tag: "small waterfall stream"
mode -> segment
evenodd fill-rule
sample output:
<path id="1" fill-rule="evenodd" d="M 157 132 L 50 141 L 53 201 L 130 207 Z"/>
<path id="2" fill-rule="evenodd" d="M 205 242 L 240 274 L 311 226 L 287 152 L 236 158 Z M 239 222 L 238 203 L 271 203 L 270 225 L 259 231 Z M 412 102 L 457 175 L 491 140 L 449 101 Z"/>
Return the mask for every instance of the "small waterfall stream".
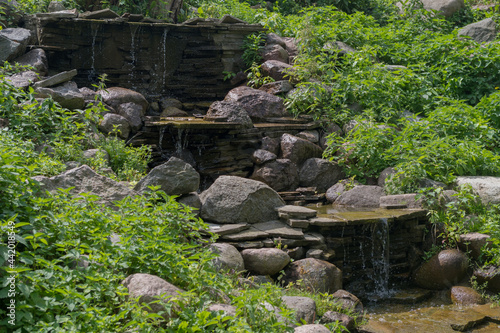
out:
<path id="1" fill-rule="evenodd" d="M 368 293 L 370 296 L 378 298 L 388 298 L 391 294 L 389 287 L 390 264 L 389 259 L 389 226 L 387 218 L 381 218 L 380 221 L 372 226 L 372 236 L 371 234 L 372 241 L 371 258 L 373 269 L 373 273 L 371 277 L 374 284 L 374 292 Z"/>

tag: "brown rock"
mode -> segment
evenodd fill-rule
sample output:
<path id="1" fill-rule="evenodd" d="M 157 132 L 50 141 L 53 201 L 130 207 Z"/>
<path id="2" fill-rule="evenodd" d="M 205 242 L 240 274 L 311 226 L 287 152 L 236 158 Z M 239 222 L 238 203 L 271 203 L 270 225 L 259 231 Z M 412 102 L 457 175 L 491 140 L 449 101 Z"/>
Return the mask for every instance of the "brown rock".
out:
<path id="1" fill-rule="evenodd" d="M 433 289 L 437 290 L 450 287 L 462 280 L 465 276 L 468 265 L 468 261 L 466 255 L 461 251 L 453 249 L 454 250 L 444 250 L 432 257 L 426 262 L 421 265 L 414 273 L 413 278 L 416 284 L 425 289 Z"/>
<path id="2" fill-rule="evenodd" d="M 476 291 L 470 287 L 458 286 L 453 286 L 451 289 L 451 299 L 454 304 L 462 305 L 485 304 L 485 302 L 481 295 Z"/>
<path id="3" fill-rule="evenodd" d="M 325 292 L 332 293 L 341 288 L 342 288 L 342 272 L 334 265 L 328 262 L 311 258 L 301 259 L 290 264 L 285 271 L 285 277 L 283 280 L 285 284 L 293 283 L 312 292 Z"/>
<path id="4" fill-rule="evenodd" d="M 474 275 L 476 278 L 478 283 L 481 284 L 487 283 L 486 289 L 493 292 L 500 293 L 500 267 L 490 266 L 491 267 L 477 269 L 474 271 Z"/>
<path id="5" fill-rule="evenodd" d="M 268 76 L 272 78 L 276 81 L 284 80 L 288 80 L 288 74 L 293 70 L 293 66 L 281 61 L 275 60 L 267 60 L 261 65 L 261 69 L 265 76 Z"/>

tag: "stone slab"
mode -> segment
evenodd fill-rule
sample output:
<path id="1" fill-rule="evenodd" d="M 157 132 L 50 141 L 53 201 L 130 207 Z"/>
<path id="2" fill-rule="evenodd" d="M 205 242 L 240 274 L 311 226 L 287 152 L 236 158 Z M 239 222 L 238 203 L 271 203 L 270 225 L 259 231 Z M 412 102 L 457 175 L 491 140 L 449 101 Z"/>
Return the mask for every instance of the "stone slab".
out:
<path id="1" fill-rule="evenodd" d="M 53 86 L 69 81 L 74 77 L 77 75 L 77 69 L 72 69 L 74 70 L 62 72 L 48 78 L 35 83 L 33 86 L 35 89 L 38 88 L 49 87 Z"/>
<path id="2" fill-rule="evenodd" d="M 293 228 L 299 228 L 306 229 L 309 227 L 310 223 L 308 220 L 304 219 L 290 219 L 286 222 Z"/>
<path id="3" fill-rule="evenodd" d="M 261 238 L 266 238 L 270 235 L 266 232 L 264 232 L 255 228 L 256 227 L 250 227 L 250 228 L 237 233 L 236 234 L 224 235 L 222 237 L 223 240 L 234 241 L 238 242 L 242 241 L 246 241 L 253 240 Z"/>
<path id="4" fill-rule="evenodd" d="M 253 227 L 261 231 L 266 232 L 269 236 L 274 237 L 280 237 L 294 239 L 303 239 L 304 237 L 302 230 L 293 228 L 280 221 L 267 221 L 269 222 L 258 223 L 253 225 Z"/>
<path id="5" fill-rule="evenodd" d="M 209 228 L 208 231 L 216 234 L 221 236 L 226 235 L 228 235 L 238 233 L 249 228 L 250 226 L 251 225 L 245 223 L 235 224 L 224 224 L 224 225 L 212 223 L 208 223 Z"/>
<path id="6" fill-rule="evenodd" d="M 298 218 L 298 219 L 314 217 L 318 214 L 315 210 L 300 206 L 298 206 L 286 205 L 279 208 L 277 210 L 279 214 L 280 218 L 287 219 L 294 218 Z"/>

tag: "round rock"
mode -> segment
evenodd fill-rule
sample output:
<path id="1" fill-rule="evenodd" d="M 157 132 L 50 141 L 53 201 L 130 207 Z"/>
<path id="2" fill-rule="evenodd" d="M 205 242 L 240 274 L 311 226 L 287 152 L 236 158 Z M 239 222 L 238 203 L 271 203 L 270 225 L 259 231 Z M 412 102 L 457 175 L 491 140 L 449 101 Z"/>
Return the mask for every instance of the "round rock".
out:
<path id="1" fill-rule="evenodd" d="M 238 250 L 233 246 L 229 244 L 225 243 L 215 243 L 210 245 L 210 250 L 219 256 L 212 261 L 214 265 L 218 270 L 233 270 L 239 272 L 244 270 L 244 261 L 242 256 Z"/>
<path id="2" fill-rule="evenodd" d="M 455 286 L 451 288 L 450 294 L 452 302 L 459 305 L 485 304 L 483 297 L 475 290 L 469 287 L 461 286 Z"/>
<path id="3" fill-rule="evenodd" d="M 330 333 L 330 330 L 323 325 L 319 324 L 308 324 L 310 325 L 305 325 L 295 328 L 294 332 L 297 333 Z"/>
<path id="4" fill-rule="evenodd" d="M 295 317 L 297 322 L 300 323 L 304 320 L 306 324 L 312 324 L 316 318 L 316 304 L 314 300 L 308 297 L 292 296 L 283 296 L 282 299 L 286 306 L 290 309 L 295 310 Z"/>
<path id="5" fill-rule="evenodd" d="M 324 192 L 339 181 L 344 175 L 340 166 L 336 163 L 319 158 L 310 158 L 304 162 L 300 170 L 299 176 L 300 184 L 301 186 L 312 187 L 316 187 L 319 192 Z"/>
<path id="6" fill-rule="evenodd" d="M 264 275 L 273 275 L 278 273 L 290 262 L 290 258 L 288 254 L 280 249 L 272 248 L 264 248 L 260 249 L 249 249 L 243 250 L 241 254 L 243 258 L 245 266 L 245 269 L 255 274 Z"/>
<path id="7" fill-rule="evenodd" d="M 285 271 L 285 276 L 284 280 L 285 284 L 293 283 L 296 284 L 301 280 L 301 286 L 306 289 L 312 292 L 332 293 L 342 288 L 342 271 L 332 264 L 325 261 L 312 258 L 301 259 L 290 264 Z"/>
<path id="8" fill-rule="evenodd" d="M 414 280 L 416 284 L 423 288 L 436 290 L 448 288 L 459 282 L 465 277 L 468 266 L 468 261 L 466 256 L 463 252 L 453 249 L 451 250 L 444 250 L 434 256 L 428 261 L 422 264 L 414 273 Z"/>

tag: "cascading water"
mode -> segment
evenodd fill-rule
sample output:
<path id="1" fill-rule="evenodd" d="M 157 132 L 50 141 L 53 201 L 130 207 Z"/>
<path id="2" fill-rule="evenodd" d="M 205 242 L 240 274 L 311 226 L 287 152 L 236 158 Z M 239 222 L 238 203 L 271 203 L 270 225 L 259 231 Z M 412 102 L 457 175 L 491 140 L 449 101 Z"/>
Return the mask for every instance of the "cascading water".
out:
<path id="1" fill-rule="evenodd" d="M 390 262 L 389 264 L 389 225 L 386 218 L 381 218 L 378 223 L 374 224 L 372 228 L 372 249 L 371 253 L 373 270 L 371 277 L 370 277 L 374 284 L 374 291 L 368 294 L 375 298 L 387 298 L 391 296 L 391 292 L 389 288 Z"/>
<path id="2" fill-rule="evenodd" d="M 161 38 L 161 46 L 160 44 L 161 50 L 161 55 L 163 62 L 163 68 L 162 83 L 162 87 L 164 87 L 166 83 L 166 78 L 167 72 L 166 67 L 167 69 L 167 38 L 169 29 L 165 27 Z"/>
<path id="3" fill-rule="evenodd" d="M 91 33 L 92 37 L 91 50 L 91 63 L 90 70 L 88 76 L 88 80 L 94 84 L 98 82 L 98 74 L 95 69 L 96 49 L 96 44 L 97 36 L 101 27 L 101 22 L 96 22 L 92 21 L 91 24 Z"/>
<path id="4" fill-rule="evenodd" d="M 136 89 L 134 85 L 135 83 L 135 72 L 138 60 L 137 57 L 137 52 L 140 47 L 138 47 L 138 44 L 136 36 L 140 35 L 141 26 L 132 24 L 129 25 L 130 28 L 131 34 L 131 44 L 130 55 L 131 61 L 130 63 L 131 67 L 129 76 L 132 89 Z"/>

